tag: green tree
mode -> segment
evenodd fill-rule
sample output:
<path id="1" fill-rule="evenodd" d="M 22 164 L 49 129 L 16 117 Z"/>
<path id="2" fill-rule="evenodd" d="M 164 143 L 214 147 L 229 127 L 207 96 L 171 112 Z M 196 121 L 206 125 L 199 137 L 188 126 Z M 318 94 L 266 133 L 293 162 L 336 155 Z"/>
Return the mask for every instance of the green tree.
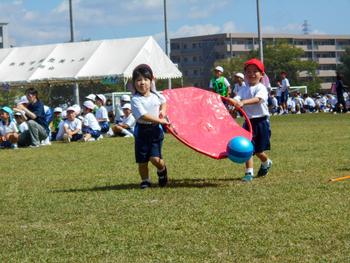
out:
<path id="1" fill-rule="evenodd" d="M 344 77 L 343 81 L 345 82 L 343 83 L 349 86 L 350 84 L 350 47 L 347 47 L 345 50 L 344 54 L 340 57 L 340 61 L 343 63 L 337 66 L 337 72 L 341 73 Z"/>
<path id="2" fill-rule="evenodd" d="M 316 70 L 319 64 L 310 60 L 301 60 L 305 52 L 300 48 L 295 47 L 284 42 L 278 42 L 274 44 L 269 44 L 264 47 L 264 62 L 266 74 L 269 76 L 272 87 L 280 78 L 280 73 L 285 70 L 288 74 L 288 78 L 292 86 L 306 85 L 311 93 L 318 91 L 320 87 L 320 81 L 316 74 Z M 243 70 L 244 62 L 249 59 L 254 57 L 258 57 L 258 51 L 255 50 L 239 57 L 236 57 L 219 61 L 215 64 L 222 64 L 226 70 L 226 77 L 232 78 L 232 74 L 236 72 L 242 72 Z M 304 77 L 300 77 L 301 74 Z"/>

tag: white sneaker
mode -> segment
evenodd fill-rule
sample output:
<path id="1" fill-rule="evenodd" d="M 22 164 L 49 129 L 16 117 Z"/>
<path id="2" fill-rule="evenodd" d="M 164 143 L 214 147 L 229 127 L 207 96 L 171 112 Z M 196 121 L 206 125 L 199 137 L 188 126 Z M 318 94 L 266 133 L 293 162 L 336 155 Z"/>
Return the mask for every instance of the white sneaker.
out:
<path id="1" fill-rule="evenodd" d="M 102 134 L 95 140 L 97 141 L 103 139 L 103 135 Z"/>
<path id="2" fill-rule="evenodd" d="M 68 134 L 64 134 L 63 137 L 63 142 L 68 143 L 70 143 L 71 139 Z"/>
<path id="3" fill-rule="evenodd" d="M 40 145 L 43 146 L 50 146 L 51 144 L 50 140 L 49 142 L 49 137 L 46 138 L 48 139 L 46 139 L 42 141 L 41 141 Z"/>

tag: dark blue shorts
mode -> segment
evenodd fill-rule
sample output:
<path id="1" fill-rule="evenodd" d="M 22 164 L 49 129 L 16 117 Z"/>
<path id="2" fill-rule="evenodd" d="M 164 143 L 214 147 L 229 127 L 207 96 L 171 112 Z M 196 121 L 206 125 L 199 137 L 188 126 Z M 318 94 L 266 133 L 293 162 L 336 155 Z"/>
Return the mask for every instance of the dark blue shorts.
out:
<path id="1" fill-rule="evenodd" d="M 97 139 L 101 134 L 102 133 L 98 130 L 94 130 L 89 127 L 83 127 L 82 131 L 84 134 L 88 133 L 95 139 Z"/>
<path id="2" fill-rule="evenodd" d="M 269 119 L 266 115 L 265 117 L 250 119 L 250 121 L 252 125 L 253 135 L 252 142 L 254 146 L 254 153 L 260 153 L 270 149 L 270 142 L 271 132 Z M 248 126 L 245 122 L 243 125 L 244 129 L 248 130 Z"/>
<path id="3" fill-rule="evenodd" d="M 289 95 L 288 91 L 284 92 L 282 92 L 281 97 L 281 103 L 287 103 Z"/>
<path id="4" fill-rule="evenodd" d="M 135 145 L 135 158 L 137 163 L 145 163 L 149 161 L 150 157 L 157 157 L 162 158 L 161 150 L 164 137 L 163 130 L 160 125 L 145 124 L 141 124 L 137 123 L 134 129 Z"/>
<path id="5" fill-rule="evenodd" d="M 99 122 L 99 124 L 101 128 L 101 133 L 105 133 L 108 132 L 110 127 L 109 128 L 109 124 L 106 120 L 105 122 Z"/>

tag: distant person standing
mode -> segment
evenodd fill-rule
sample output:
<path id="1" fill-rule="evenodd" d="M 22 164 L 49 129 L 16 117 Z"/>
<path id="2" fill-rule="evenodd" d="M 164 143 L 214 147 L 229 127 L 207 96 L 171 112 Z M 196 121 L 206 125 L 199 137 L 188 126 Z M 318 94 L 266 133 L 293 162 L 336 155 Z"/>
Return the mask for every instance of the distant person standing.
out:
<path id="1" fill-rule="evenodd" d="M 219 66 L 216 66 L 214 70 L 214 75 L 211 79 L 209 85 L 209 89 L 210 89 L 224 97 L 229 97 L 231 92 L 231 86 L 228 80 L 223 76 L 222 76 L 224 71 L 223 67 Z"/>
<path id="2" fill-rule="evenodd" d="M 231 92 L 230 97 L 233 98 L 237 95 L 239 90 L 247 85 L 245 84 L 244 79 L 244 74 L 239 72 L 234 75 L 234 87 Z"/>
<path id="3" fill-rule="evenodd" d="M 343 82 L 342 77 L 343 76 L 339 73 L 337 73 L 336 78 L 336 88 L 337 102 L 338 100 L 336 109 L 338 113 L 341 113 L 343 111 L 344 113 L 347 112 L 347 109 L 344 97 L 344 92 L 346 91 L 346 87 Z M 341 106 L 342 104 L 342 108 L 341 110 Z"/>
<path id="4" fill-rule="evenodd" d="M 282 71 L 281 74 L 281 80 L 282 78 L 281 85 L 281 92 L 282 90 L 281 97 L 281 104 L 283 109 L 283 113 L 286 114 L 288 113 L 287 100 L 288 102 L 289 92 L 290 85 L 289 81 L 286 76 L 287 76 L 287 73 L 284 71 Z"/>

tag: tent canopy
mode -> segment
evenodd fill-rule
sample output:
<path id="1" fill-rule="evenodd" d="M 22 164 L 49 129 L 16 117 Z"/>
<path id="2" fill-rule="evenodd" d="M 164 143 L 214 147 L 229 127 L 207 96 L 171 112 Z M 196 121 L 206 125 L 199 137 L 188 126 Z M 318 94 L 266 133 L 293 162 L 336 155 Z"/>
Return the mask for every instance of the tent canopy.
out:
<path id="1" fill-rule="evenodd" d="M 42 82 L 73 81 L 100 79 L 107 77 L 131 78 L 133 68 L 140 64 L 144 63 L 150 65 L 157 79 L 181 78 L 182 74 L 175 65 L 168 57 L 152 37 L 140 37 L 134 38 L 79 42 L 58 44 L 0 49 L 0 83 L 8 83 L 11 85 Z"/>

